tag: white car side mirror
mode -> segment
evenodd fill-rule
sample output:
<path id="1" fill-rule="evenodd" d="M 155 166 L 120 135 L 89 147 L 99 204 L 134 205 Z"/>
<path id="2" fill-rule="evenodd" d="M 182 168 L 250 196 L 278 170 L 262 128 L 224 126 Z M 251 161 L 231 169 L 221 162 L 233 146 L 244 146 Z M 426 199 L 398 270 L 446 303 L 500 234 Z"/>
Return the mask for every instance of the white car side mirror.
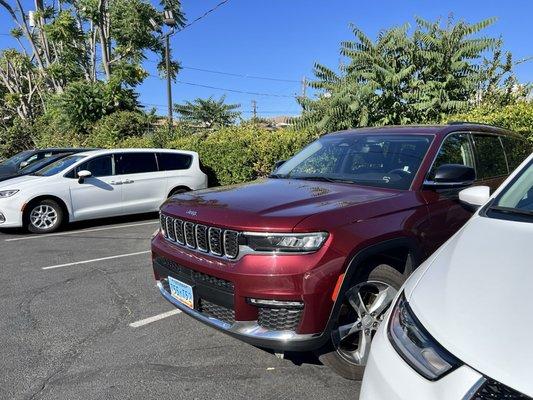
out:
<path id="1" fill-rule="evenodd" d="M 90 171 L 86 170 L 82 170 L 78 172 L 79 183 L 83 183 L 85 179 L 89 178 L 93 175 L 92 174 Z"/>
<path id="2" fill-rule="evenodd" d="M 490 196 L 490 188 L 487 186 L 474 186 L 463 190 L 459 192 L 459 200 L 470 205 L 477 206 L 481 206 L 485 204 L 489 200 Z"/>
<path id="3" fill-rule="evenodd" d="M 30 164 L 26 161 L 24 161 L 20 163 L 19 168 L 20 169 L 22 169 L 29 165 Z"/>

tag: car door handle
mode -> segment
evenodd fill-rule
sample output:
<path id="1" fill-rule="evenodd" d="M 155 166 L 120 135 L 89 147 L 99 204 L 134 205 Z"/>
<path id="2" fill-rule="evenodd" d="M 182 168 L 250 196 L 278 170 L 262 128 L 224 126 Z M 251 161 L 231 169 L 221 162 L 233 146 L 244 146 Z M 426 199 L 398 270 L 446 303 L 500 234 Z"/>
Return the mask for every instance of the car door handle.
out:
<path id="1" fill-rule="evenodd" d="M 130 184 L 135 183 L 133 182 L 135 181 L 131 180 L 127 179 L 129 180 L 123 181 L 124 184 Z"/>
<path id="2" fill-rule="evenodd" d="M 121 181 L 111 181 L 110 184 L 113 185 L 121 185 L 124 183 Z"/>

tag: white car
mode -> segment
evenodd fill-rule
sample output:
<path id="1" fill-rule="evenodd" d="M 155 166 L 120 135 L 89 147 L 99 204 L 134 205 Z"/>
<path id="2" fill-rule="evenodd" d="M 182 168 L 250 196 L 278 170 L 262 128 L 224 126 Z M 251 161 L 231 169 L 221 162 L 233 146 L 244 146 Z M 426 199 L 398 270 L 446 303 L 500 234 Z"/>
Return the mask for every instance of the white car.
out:
<path id="1" fill-rule="evenodd" d="M 98 218 L 158 211 L 161 204 L 171 195 L 192 190 L 207 188 L 207 176 L 201 171 L 198 154 L 194 152 L 157 149 L 119 149 L 89 151 L 68 156 L 31 175 L 13 179 L 0 183 L 0 228 L 23 227 L 34 233 L 46 233 L 54 231 L 63 223 Z"/>
<path id="2" fill-rule="evenodd" d="M 467 224 L 422 265 L 415 272 L 405 284 L 388 315 L 388 323 L 382 324 L 374 339 L 362 386 L 360 400 L 448 400 L 533 399 L 533 300 L 533 253 L 531 247 L 533 243 L 533 154 L 518 169 L 489 199 L 488 187 L 473 187 L 460 192 L 461 201 L 476 205 L 483 205 Z"/>

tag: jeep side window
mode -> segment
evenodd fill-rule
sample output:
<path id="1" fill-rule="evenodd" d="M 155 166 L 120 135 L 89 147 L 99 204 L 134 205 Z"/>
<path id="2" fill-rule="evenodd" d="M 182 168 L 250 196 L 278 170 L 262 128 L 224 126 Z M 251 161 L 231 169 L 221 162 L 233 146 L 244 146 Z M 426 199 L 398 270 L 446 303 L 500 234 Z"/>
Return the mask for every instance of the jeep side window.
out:
<path id="1" fill-rule="evenodd" d="M 508 164 L 511 171 L 515 169 L 531 154 L 532 148 L 529 142 L 523 139 L 514 137 L 505 136 L 501 138 L 503 143 L 507 158 Z"/>
<path id="2" fill-rule="evenodd" d="M 455 133 L 447 137 L 444 141 L 439 152 L 431 170 L 428 178 L 430 181 L 434 179 L 436 171 L 441 165 L 448 164 L 458 164 L 470 167 L 475 168 L 474 154 L 469 136 L 467 133 Z"/>
<path id="3" fill-rule="evenodd" d="M 474 142 L 478 163 L 478 179 L 488 179 L 503 176 L 509 173 L 503 147 L 499 137 L 494 135 L 484 135 L 476 134 L 474 137 Z"/>

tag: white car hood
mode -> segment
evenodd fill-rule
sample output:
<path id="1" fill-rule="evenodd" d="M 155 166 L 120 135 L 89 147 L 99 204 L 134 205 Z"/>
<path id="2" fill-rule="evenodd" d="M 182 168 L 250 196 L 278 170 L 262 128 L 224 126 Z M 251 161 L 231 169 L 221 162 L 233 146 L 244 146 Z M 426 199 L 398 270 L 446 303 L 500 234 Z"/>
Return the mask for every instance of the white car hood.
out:
<path id="1" fill-rule="evenodd" d="M 20 190 L 28 187 L 32 187 L 37 184 L 44 180 L 45 181 L 51 178 L 47 177 L 44 177 L 32 175 L 27 175 L 19 177 L 0 182 L 0 191 L 5 190 L 10 190 L 15 189 Z"/>
<path id="2" fill-rule="evenodd" d="M 462 361 L 483 374 L 533 398 L 533 274 L 533 223 L 517 222 L 475 216 L 462 230 L 451 239 L 414 286 L 407 285 L 407 299 L 417 317 L 434 338 L 446 349 Z"/>

